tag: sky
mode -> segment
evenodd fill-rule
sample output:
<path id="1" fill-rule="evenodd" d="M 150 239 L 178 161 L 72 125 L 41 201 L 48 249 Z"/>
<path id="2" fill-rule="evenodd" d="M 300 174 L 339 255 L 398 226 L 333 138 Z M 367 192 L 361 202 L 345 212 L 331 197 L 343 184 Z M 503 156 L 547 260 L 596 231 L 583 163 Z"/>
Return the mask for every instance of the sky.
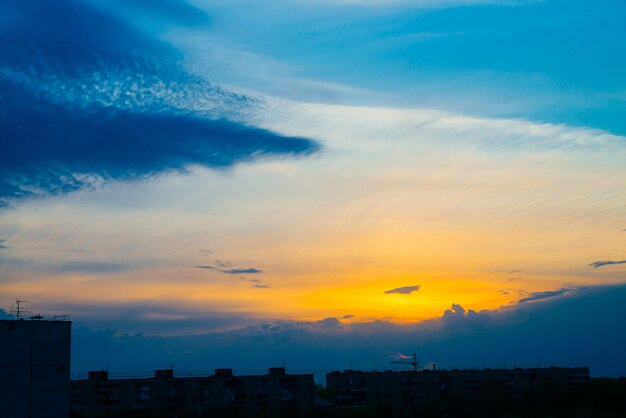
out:
<path id="1" fill-rule="evenodd" d="M 0 0 L 0 307 L 7 318 L 15 299 L 28 300 L 31 311 L 47 316 L 69 314 L 74 323 L 72 373 L 107 367 L 118 373 L 145 373 L 174 364 L 178 370 L 201 372 L 220 366 L 252 371 L 283 364 L 290 370 L 321 372 L 339 368 L 383 369 L 415 352 L 422 364 L 442 367 L 589 366 L 595 376 L 626 375 L 624 319 L 626 292 L 626 5 L 623 1 L 524 0 L 228 0 Z"/>

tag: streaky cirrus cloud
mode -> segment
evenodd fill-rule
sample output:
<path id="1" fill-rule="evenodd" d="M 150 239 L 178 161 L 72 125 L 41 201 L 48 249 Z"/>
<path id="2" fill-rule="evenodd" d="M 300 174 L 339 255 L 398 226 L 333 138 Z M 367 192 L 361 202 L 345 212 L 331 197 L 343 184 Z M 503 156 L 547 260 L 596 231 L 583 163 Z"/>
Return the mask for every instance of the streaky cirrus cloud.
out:
<path id="1" fill-rule="evenodd" d="M 412 285 L 414 286 L 407 286 L 391 289 L 383 292 L 386 294 L 397 294 L 408 295 L 419 290 L 421 286 L 417 285 Z"/>
<path id="2" fill-rule="evenodd" d="M 589 264 L 589 266 L 595 268 L 599 268 L 604 266 L 615 265 L 626 264 L 626 260 L 613 261 L 611 260 L 600 260 Z"/>
<path id="3" fill-rule="evenodd" d="M 267 156 L 303 156 L 320 149 L 315 142 L 302 138 L 288 138 L 224 118 L 226 114 L 233 116 L 252 103 L 245 97 L 227 92 L 187 73 L 180 63 L 180 55 L 168 45 L 141 32 L 102 10 L 77 1 L 67 0 L 52 3 L 37 0 L 17 4 L 10 2 L 0 3 L 4 24 L 0 31 L 3 47 L 0 53 L 0 191 L 0 203 L 7 204 L 7 200 L 35 195 L 63 193 L 96 184 L 99 179 L 131 180 L 147 178 L 167 171 L 181 171 L 191 165 L 221 168 Z"/>
<path id="4" fill-rule="evenodd" d="M 414 9 L 438 9 L 443 8 L 488 5 L 515 6 L 538 3 L 546 0 L 323 0 L 316 2 L 317 5 L 330 6 L 353 6 L 368 7 L 387 8 L 402 7 Z M 290 0 L 300 4 L 303 0 Z"/>

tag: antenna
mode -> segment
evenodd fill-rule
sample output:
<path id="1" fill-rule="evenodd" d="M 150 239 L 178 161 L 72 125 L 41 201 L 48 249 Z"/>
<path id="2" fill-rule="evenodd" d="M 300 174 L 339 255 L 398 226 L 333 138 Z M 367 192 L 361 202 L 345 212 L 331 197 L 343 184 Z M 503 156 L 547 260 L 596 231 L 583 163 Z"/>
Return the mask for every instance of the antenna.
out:
<path id="1" fill-rule="evenodd" d="M 23 319 L 23 315 L 28 313 L 32 313 L 31 311 L 23 309 L 20 304 L 29 303 L 29 301 L 23 300 L 16 300 L 16 307 L 14 311 L 12 307 L 10 314 L 11 313 L 15 313 L 16 318 L 17 320 L 21 320 Z"/>
<path id="2" fill-rule="evenodd" d="M 392 361 L 389 363 L 395 364 L 399 364 L 410 365 L 412 366 L 414 371 L 421 371 L 421 367 L 420 364 L 417 359 L 416 354 L 417 353 L 413 353 L 412 360 L 406 361 Z"/>

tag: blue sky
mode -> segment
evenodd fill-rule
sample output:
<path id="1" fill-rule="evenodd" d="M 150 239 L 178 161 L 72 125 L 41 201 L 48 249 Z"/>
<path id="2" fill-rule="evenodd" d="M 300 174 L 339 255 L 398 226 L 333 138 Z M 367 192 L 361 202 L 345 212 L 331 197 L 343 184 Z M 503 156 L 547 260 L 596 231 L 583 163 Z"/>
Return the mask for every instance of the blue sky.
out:
<path id="1" fill-rule="evenodd" d="M 511 5 L 488 4 L 453 7 L 456 2 L 448 2 L 448 7 L 419 7 L 420 2 L 384 2 L 358 6 L 329 2 L 331 6 L 292 4 L 286 8 L 280 2 L 220 4 L 208 8 L 214 15 L 212 26 L 217 35 L 247 51 L 288 64 L 298 76 L 365 90 L 374 96 L 370 100 L 409 106 L 429 106 L 486 115 L 502 115 L 599 128 L 622 134 L 625 127 L 619 114 L 624 111 L 624 73 L 626 69 L 622 3 L 615 1 L 604 2 L 602 6 L 586 1 L 552 1 L 516 2 Z M 337 93 L 337 99 L 355 102 L 350 94 Z M 217 74 L 227 80 L 233 74 Z"/>
<path id="2" fill-rule="evenodd" d="M 517 365 L 591 365 L 596 376 L 626 374 L 619 358 L 626 340 L 621 324 L 626 267 L 626 76 L 626 6 L 623 2 L 467 0 L 326 0 L 313 3 L 298 0 L 234 1 L 206 0 L 34 0 L 20 3 L 0 0 L 0 251 L 0 304 L 6 312 L 15 298 L 31 300 L 35 312 L 72 315 L 74 322 L 73 373 L 108 366 L 121 372 L 179 364 L 182 369 L 208 370 L 214 367 L 264 368 L 285 362 L 310 371 L 343 368 L 351 361 L 363 368 L 383 367 L 394 356 L 419 351 L 421 362 L 453 367 Z"/>

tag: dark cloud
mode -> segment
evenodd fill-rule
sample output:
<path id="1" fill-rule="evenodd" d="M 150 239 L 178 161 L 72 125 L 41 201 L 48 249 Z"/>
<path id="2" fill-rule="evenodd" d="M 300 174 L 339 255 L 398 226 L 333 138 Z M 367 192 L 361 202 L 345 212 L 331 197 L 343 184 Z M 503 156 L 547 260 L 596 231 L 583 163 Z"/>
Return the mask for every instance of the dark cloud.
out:
<path id="1" fill-rule="evenodd" d="M 522 367 L 560 365 L 576 366 L 589 365 L 594 376 L 626 374 L 622 353 L 626 351 L 626 335 L 623 331 L 623 319 L 626 315 L 626 286 L 619 286 L 582 289 L 566 298 L 552 298 L 541 303 L 517 305 L 505 309 L 476 313 L 459 305 L 453 306 L 439 319 L 403 327 L 384 321 L 339 324 L 337 318 L 306 322 L 260 320 L 242 314 L 206 313 L 195 311 L 173 301 L 166 305 L 141 304 L 128 307 L 100 307 L 86 306 L 78 310 L 59 308 L 62 313 L 71 313 L 76 326 L 72 340 L 72 371 L 85 372 L 108 364 L 113 372 L 134 371 L 149 371 L 174 363 L 178 370 L 210 370 L 216 367 L 233 367 L 237 369 L 257 369 L 285 363 L 288 369 L 315 371 L 321 380 L 325 371 L 349 368 L 368 369 L 389 367 L 389 353 L 417 353 L 422 365 L 435 361 L 440 368 L 467 367 L 497 367 L 518 365 Z M 132 334 L 138 332 L 165 335 L 172 333 L 189 335 L 163 337 Z M 130 334 L 120 336 L 122 330 Z M 108 328 L 118 332 L 102 331 Z"/>
<path id="2" fill-rule="evenodd" d="M 214 270 L 218 271 L 222 273 L 231 275 L 252 274 L 262 274 L 263 272 L 262 270 L 255 268 L 242 268 L 224 269 L 213 266 L 205 265 L 194 266 L 196 268 Z"/>
<path id="3" fill-rule="evenodd" d="M 0 198 L 15 198 L 40 193 L 61 193 L 79 189 L 89 184 L 83 174 L 95 174 L 105 179 L 128 180 L 145 178 L 167 170 L 184 170 L 190 163 L 221 169 L 263 155 L 305 155 L 315 148 L 310 141 L 294 138 L 283 138 L 263 130 L 247 127 L 225 120 L 210 120 L 187 115 L 177 115 L 165 113 L 139 113 L 95 105 L 86 113 L 50 102 L 10 82 L 0 80 L 0 126 L 2 133 L 0 140 Z"/>
<path id="4" fill-rule="evenodd" d="M 316 322 L 319 324 L 324 328 L 331 329 L 338 329 L 342 327 L 342 324 L 339 319 L 338 319 L 334 317 L 330 317 Z"/>
<path id="5" fill-rule="evenodd" d="M 263 157 L 307 155 L 320 149 L 315 142 L 301 138 L 288 138 L 225 119 L 219 115 L 200 114 L 184 104 L 201 102 L 205 108 L 223 108 L 235 115 L 238 109 L 249 105 L 247 98 L 226 92 L 186 73 L 180 63 L 180 55 L 167 45 L 148 37 L 101 10 L 91 8 L 82 2 L 67 0 L 34 0 L 25 2 L 0 1 L 0 15 L 9 16 L 0 29 L 0 130 L 0 199 L 6 206 L 8 200 L 34 195 L 65 193 L 90 186 L 95 178 L 122 180 L 144 179 L 166 171 L 184 171 L 190 164 L 219 169 Z"/>
<path id="6" fill-rule="evenodd" d="M 263 271 L 259 269 L 255 268 L 246 268 L 238 269 L 240 268 L 236 268 L 234 269 L 220 270 L 222 273 L 234 275 L 247 274 L 259 274 L 263 273 Z"/>
<path id="7" fill-rule="evenodd" d="M 10 248 L 5 244 L 6 240 L 4 239 L 0 239 L 0 249 L 5 249 Z"/>
<path id="8" fill-rule="evenodd" d="M 521 304 L 535 301 L 548 299 L 561 296 L 568 293 L 578 290 L 583 289 L 580 287 L 571 287 L 569 288 L 563 288 L 553 291 L 535 292 L 531 293 L 528 297 L 523 298 L 518 301 L 518 304 Z"/>
<path id="9" fill-rule="evenodd" d="M 589 265 L 589 266 L 594 268 L 598 268 L 609 265 L 613 265 L 626 264 L 626 260 L 613 261 L 611 260 L 602 260 L 600 261 L 596 261 L 590 264 Z"/>
<path id="10" fill-rule="evenodd" d="M 204 307 L 170 301 L 154 301 L 148 300 L 129 303 L 111 303 L 104 305 L 96 301 L 90 305 L 70 303 L 59 305 L 52 302 L 33 299 L 29 306 L 35 308 L 45 316 L 69 314 L 77 327 L 88 327 L 96 330 L 113 329 L 117 335 L 128 334 L 139 334 L 157 336 L 183 335 L 221 331 L 225 329 L 246 327 L 260 320 L 242 312 L 232 313 L 219 311 L 213 311 Z"/>
<path id="11" fill-rule="evenodd" d="M 384 293 L 387 294 L 400 294 L 407 295 L 417 291 L 421 288 L 418 284 L 413 286 L 409 286 L 401 287 L 385 291 Z"/>
<path id="12" fill-rule="evenodd" d="M 355 315 L 349 314 L 347 315 L 345 315 L 340 318 L 344 319 L 351 319 L 355 317 Z"/>
<path id="13" fill-rule="evenodd" d="M 441 319 L 444 325 L 448 326 L 457 327 L 461 326 L 465 328 L 476 326 L 481 326 L 485 324 L 489 321 L 490 317 L 488 313 L 484 312 L 479 313 L 471 309 L 467 310 L 459 304 L 452 304 L 450 309 L 444 311 Z"/>
<path id="14" fill-rule="evenodd" d="M 446 309 L 443 313 L 443 319 L 445 320 L 448 318 L 463 318 L 466 316 L 465 311 L 465 307 L 464 309 L 461 305 L 454 303 L 453 303 L 451 308 L 450 309 Z"/>

